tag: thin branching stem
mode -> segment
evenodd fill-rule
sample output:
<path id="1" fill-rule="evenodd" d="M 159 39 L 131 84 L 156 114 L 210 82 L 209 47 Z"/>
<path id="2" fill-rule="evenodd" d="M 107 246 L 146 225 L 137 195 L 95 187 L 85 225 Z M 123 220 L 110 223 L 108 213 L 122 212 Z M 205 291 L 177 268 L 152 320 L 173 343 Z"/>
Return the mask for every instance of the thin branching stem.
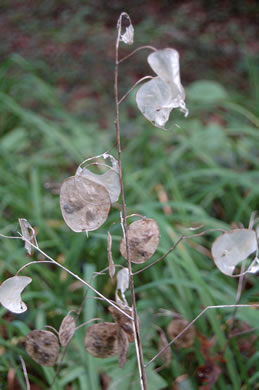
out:
<path id="1" fill-rule="evenodd" d="M 134 283 L 131 264 L 130 258 L 129 245 L 128 235 L 127 228 L 127 221 L 126 206 L 122 171 L 121 150 L 120 127 L 119 97 L 118 96 L 118 84 L 119 62 L 119 46 L 121 34 L 121 27 L 122 17 L 124 16 L 130 20 L 129 16 L 125 13 L 122 13 L 118 21 L 118 31 L 116 43 L 115 48 L 115 59 L 114 82 L 114 92 L 116 115 L 115 124 L 119 170 L 121 190 L 122 208 L 122 216 L 123 228 L 125 235 L 126 251 L 127 255 L 130 286 L 132 304 L 133 320 L 133 325 L 135 344 L 139 371 L 140 381 L 141 390 L 148 390 L 147 380 L 144 363 L 142 344 L 141 342 L 140 335 L 139 323 L 137 319 L 136 300 L 135 296 Z"/>
<path id="2" fill-rule="evenodd" d="M 92 286 L 70 270 L 52 258 L 38 247 L 32 243 L 24 237 L 19 237 L 15 236 L 11 237 L 12 236 L 6 236 L 0 233 L 0 237 L 6 238 L 19 239 L 24 241 L 31 245 L 31 246 L 54 264 L 59 267 L 61 268 L 83 284 L 85 285 L 104 300 L 105 301 L 114 307 L 119 311 L 125 316 L 131 320 L 133 320 L 133 318 L 125 312 L 118 306 L 115 304 L 110 300 L 103 295 L 97 290 Z M 29 263 L 25 265 L 24 264 L 23 269 L 30 264 L 31 263 Z"/>
<path id="3" fill-rule="evenodd" d="M 71 338 L 67 344 L 65 346 L 60 359 L 51 384 L 50 389 L 52 389 L 58 376 L 61 369 L 62 364 L 64 359 L 69 345 L 72 338 Z M 86 301 L 89 289 L 89 287 L 88 286 L 84 294 L 83 299 L 79 308 L 77 312 L 76 311 L 76 316 L 75 321 L 77 321 L 83 309 L 85 301 Z M 96 275 L 92 275 L 90 280 L 90 284 L 92 282 Z"/>
<path id="4" fill-rule="evenodd" d="M 244 273 L 245 269 L 246 262 L 244 261 L 243 260 L 241 267 L 240 278 L 239 276 L 237 291 L 236 295 L 235 304 L 238 304 L 240 301 L 243 289 L 244 289 L 245 283 L 246 273 Z M 237 307 L 235 307 L 233 313 L 232 318 L 232 322 L 230 326 L 229 333 L 229 335 L 234 327 L 237 311 Z"/>
<path id="5" fill-rule="evenodd" d="M 101 318 L 93 318 L 81 324 L 77 327 L 75 328 L 75 332 L 76 331 L 82 327 L 85 327 L 83 326 L 87 325 L 92 322 L 97 321 L 103 321 L 103 319 Z"/>
<path id="6" fill-rule="evenodd" d="M 57 336 L 58 338 L 59 336 L 59 332 L 52 326 L 48 325 L 44 325 L 43 329 L 44 328 L 47 328 L 52 330 Z"/>
<path id="7" fill-rule="evenodd" d="M 31 387 L 30 386 L 28 375 L 25 362 L 24 361 L 24 360 L 20 354 L 19 357 L 19 358 L 21 362 L 23 371 L 26 384 L 26 390 L 30 390 Z"/>
<path id="8" fill-rule="evenodd" d="M 133 273 L 134 276 L 144 271 L 158 263 L 166 258 L 177 246 L 183 239 L 184 236 L 181 236 L 171 248 L 162 256 L 150 264 L 139 270 Z"/>
<path id="9" fill-rule="evenodd" d="M 138 85 L 145 80 L 149 79 L 153 79 L 153 76 L 146 76 L 142 78 L 137 81 L 121 98 L 118 103 L 120 105 L 127 97 L 135 88 Z"/>
<path id="10" fill-rule="evenodd" d="M 245 335 L 259 330 L 259 327 L 254 327 L 256 328 L 252 328 L 247 330 L 242 331 L 232 334 L 229 335 L 229 338 L 233 338 Z"/>
<path id="11" fill-rule="evenodd" d="M 239 304 L 237 305 L 234 304 L 230 305 L 220 305 L 208 306 L 201 311 L 197 317 L 187 324 L 187 325 L 178 335 L 169 342 L 167 346 L 166 346 L 155 355 L 145 366 L 146 367 L 147 367 L 158 357 L 165 352 L 167 348 L 168 348 L 174 343 L 202 316 L 207 310 L 212 309 L 218 309 L 223 308 L 221 309 L 228 308 L 244 308 L 259 307 L 259 304 Z"/>
<path id="12" fill-rule="evenodd" d="M 28 263 L 27 263 L 20 268 L 16 273 L 16 276 L 24 269 L 29 266 L 33 264 L 39 264 L 46 263 L 53 264 L 53 261 L 49 260 L 35 260 L 37 261 L 32 261 Z"/>
<path id="13" fill-rule="evenodd" d="M 198 233 L 193 234 L 188 236 L 182 235 L 180 237 L 172 247 L 162 256 L 150 264 L 139 270 L 133 273 L 134 276 L 144 271 L 158 263 L 166 258 L 171 252 L 175 250 L 175 249 L 181 241 L 188 239 L 192 239 L 193 238 L 202 236 L 211 232 L 219 231 L 222 232 L 222 231 L 225 232 L 225 230 L 219 229 L 208 229 L 208 230 Z"/>
<path id="14" fill-rule="evenodd" d="M 142 46 L 137 48 L 130 53 L 124 57 L 122 59 L 118 60 L 118 64 L 120 64 L 132 56 L 139 51 L 146 49 L 153 50 L 151 51 L 155 51 L 158 50 L 154 47 L 149 45 L 144 45 L 146 46 Z"/>

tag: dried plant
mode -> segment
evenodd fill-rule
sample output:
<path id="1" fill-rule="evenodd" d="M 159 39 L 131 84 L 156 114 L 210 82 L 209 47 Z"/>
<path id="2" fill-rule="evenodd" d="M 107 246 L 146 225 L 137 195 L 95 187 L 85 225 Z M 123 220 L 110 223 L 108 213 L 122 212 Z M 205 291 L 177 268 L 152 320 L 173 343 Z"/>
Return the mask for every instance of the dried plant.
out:
<path id="1" fill-rule="evenodd" d="M 47 260 L 31 261 L 21 268 L 16 275 L 4 281 L 0 287 L 0 302 L 7 309 L 14 313 L 23 313 L 27 308 L 21 298 L 21 293 L 32 280 L 26 276 L 17 275 L 29 265 L 49 263 L 60 267 L 90 289 L 103 301 L 108 303 L 114 322 L 103 322 L 94 324 L 87 328 L 84 341 L 86 351 L 95 357 L 104 358 L 118 355 L 119 367 L 126 365 L 129 342 L 134 342 L 137 355 L 140 389 L 148 390 L 148 385 L 146 368 L 160 355 L 166 366 L 169 367 L 172 357 L 169 348 L 173 343 L 176 349 L 192 347 L 196 334 L 194 323 L 209 309 L 221 308 L 258 307 L 258 304 L 250 305 L 238 304 L 241 295 L 243 276 L 248 273 L 255 273 L 259 270 L 258 247 L 258 235 L 252 223 L 248 229 L 236 229 L 223 232 L 212 245 L 212 255 L 216 265 L 221 272 L 232 277 L 239 277 L 239 291 L 236 304 L 206 307 L 191 323 L 182 318 L 173 319 L 167 327 L 167 336 L 161 328 L 159 333 L 158 353 L 149 361 L 145 362 L 140 330 L 141 323 L 137 311 L 134 278 L 141 272 L 163 260 L 183 240 L 201 236 L 216 230 L 211 229 L 198 233 L 183 235 L 167 253 L 135 273 L 131 270 L 134 264 L 142 264 L 151 258 L 157 250 L 160 239 L 160 231 L 157 223 L 154 219 L 139 215 L 137 220 L 128 225 L 121 154 L 120 106 L 135 87 L 145 81 L 138 90 L 136 96 L 136 103 L 144 117 L 157 127 L 163 129 L 173 109 L 179 109 L 186 116 L 188 112 L 185 103 L 185 93 L 180 80 L 179 54 L 175 49 L 169 48 L 160 50 L 147 46 L 140 47 L 123 58 L 119 57 L 120 42 L 131 46 L 134 39 L 134 29 L 128 14 L 122 13 L 119 18 L 117 27 L 118 31 L 115 47 L 115 72 L 114 88 L 116 115 L 115 121 L 117 152 L 117 158 L 107 153 L 89 158 L 81 163 L 73 176 L 66 179 L 60 187 L 60 207 L 65 222 L 72 231 L 88 233 L 97 229 L 104 224 L 108 217 L 112 206 L 121 198 L 121 225 L 122 231 L 119 249 L 121 254 L 127 261 L 127 265 L 116 273 L 117 285 L 114 295 L 114 301 L 107 298 L 87 282 L 42 251 L 38 245 L 35 232 L 27 220 L 20 217 L 21 237 L 1 237 L 23 239 L 28 254 L 32 255 L 33 251 L 37 251 Z M 54 333 L 44 330 L 32 330 L 25 338 L 25 349 L 29 356 L 40 365 L 53 366 L 58 362 L 60 345 L 66 348 L 77 329 L 85 324 L 76 327 L 76 320 L 69 312 L 61 322 L 57 337 Z M 146 59 L 156 76 L 147 76 L 138 81 L 125 95 L 119 98 L 118 78 L 119 72 L 119 65 L 142 49 L 149 49 L 153 52 Z M 112 279 L 115 275 L 117 265 L 112 256 L 112 234 L 108 230 L 107 247 L 108 266 L 106 270 Z M 251 264 L 245 270 L 244 265 L 248 257 L 254 254 Z M 125 294 L 129 288 L 131 304 L 129 304 Z M 241 272 L 234 274 L 235 268 L 241 263 Z M 92 170 L 93 166 L 103 171 L 96 173 Z M 123 33 L 123 21 L 128 22 Z"/>

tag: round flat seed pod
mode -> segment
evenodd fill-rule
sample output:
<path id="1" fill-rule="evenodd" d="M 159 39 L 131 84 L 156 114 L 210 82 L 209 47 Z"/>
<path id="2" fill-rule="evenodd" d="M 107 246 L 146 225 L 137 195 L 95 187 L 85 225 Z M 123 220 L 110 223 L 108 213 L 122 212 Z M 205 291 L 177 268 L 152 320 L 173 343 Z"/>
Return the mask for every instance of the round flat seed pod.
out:
<path id="1" fill-rule="evenodd" d="M 131 262 L 136 263 L 143 263 L 149 259 L 153 255 L 157 248 L 160 240 L 160 233 L 158 225 L 155 220 L 146 218 L 131 223 L 128 227 L 129 253 Z M 123 237 L 120 244 L 120 251 L 122 256 L 127 259 L 126 247 L 125 238 Z"/>
<path id="2" fill-rule="evenodd" d="M 212 255 L 215 263 L 221 272 L 227 275 L 232 276 L 236 266 L 241 262 L 247 259 L 250 254 L 254 253 L 257 249 L 257 239 L 256 232 L 252 230 L 246 229 L 236 229 L 225 233 L 218 237 L 214 242 L 212 246 Z"/>
<path id="3" fill-rule="evenodd" d="M 188 348 L 192 346 L 194 342 L 195 336 L 195 329 L 192 325 L 185 333 L 176 340 L 174 344 L 175 348 L 179 349 L 184 348 Z M 187 321 L 183 319 L 173 319 L 168 326 L 167 331 L 168 336 L 171 340 L 175 338 L 188 324 L 188 321 Z"/>
<path id="4" fill-rule="evenodd" d="M 105 358 L 115 356 L 118 352 L 118 325 L 114 323 L 103 322 L 105 323 L 101 323 L 95 324 L 88 328 L 84 339 L 85 347 L 88 353 L 95 357 L 100 358 Z"/>
<path id="5" fill-rule="evenodd" d="M 57 337 L 53 333 L 49 331 L 43 330 L 33 330 L 26 336 L 25 341 L 25 347 L 26 351 L 31 358 L 36 362 L 41 365 L 48 366 L 54 366 L 58 358 L 59 352 L 59 345 Z"/>
<path id="6" fill-rule="evenodd" d="M 75 333 L 76 325 L 75 319 L 69 314 L 65 316 L 60 326 L 59 331 L 59 337 L 60 343 L 62 346 L 66 346 Z"/>
<path id="7" fill-rule="evenodd" d="M 92 181 L 86 177 L 80 176 L 72 176 L 65 180 L 62 185 L 60 191 L 60 205 L 63 217 L 66 223 L 73 231 L 78 232 L 86 231 L 86 232 L 98 229 L 107 219 L 111 205 L 109 193 L 105 187 L 102 184 Z"/>

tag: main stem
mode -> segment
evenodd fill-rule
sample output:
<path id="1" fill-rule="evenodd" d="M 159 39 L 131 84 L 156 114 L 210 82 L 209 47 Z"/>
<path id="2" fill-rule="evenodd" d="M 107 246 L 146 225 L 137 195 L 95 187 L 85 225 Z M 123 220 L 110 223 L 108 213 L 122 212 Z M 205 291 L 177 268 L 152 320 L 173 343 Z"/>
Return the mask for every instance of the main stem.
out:
<path id="1" fill-rule="evenodd" d="M 119 113 L 118 81 L 118 75 L 119 59 L 118 54 L 119 50 L 120 30 L 119 28 L 118 38 L 116 42 L 115 55 L 115 69 L 114 86 L 114 90 L 116 113 L 115 125 L 116 131 L 116 138 L 119 170 L 121 190 L 122 208 L 122 218 L 124 231 L 125 235 L 126 249 L 128 265 L 130 287 L 131 293 L 133 317 L 133 325 L 134 329 L 135 341 L 136 352 L 138 363 L 140 380 L 141 390 L 148 390 L 147 380 L 145 367 L 144 363 L 142 343 L 141 343 L 139 323 L 137 315 L 136 304 L 135 292 L 134 287 L 134 282 L 130 258 L 129 246 L 127 228 L 127 220 L 125 196 L 123 182 L 122 168 L 121 157 L 121 147 Z"/>

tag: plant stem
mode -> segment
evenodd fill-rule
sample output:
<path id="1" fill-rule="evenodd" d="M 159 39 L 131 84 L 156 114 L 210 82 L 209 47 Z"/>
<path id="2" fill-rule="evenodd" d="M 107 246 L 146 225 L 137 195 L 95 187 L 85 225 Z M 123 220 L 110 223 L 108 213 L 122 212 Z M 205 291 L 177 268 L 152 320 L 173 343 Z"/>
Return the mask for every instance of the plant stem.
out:
<path id="1" fill-rule="evenodd" d="M 233 304 L 231 305 L 222 305 L 208 306 L 201 311 L 198 316 L 193 319 L 178 335 L 169 342 L 167 346 L 166 346 L 157 353 L 146 365 L 147 368 L 157 357 L 158 357 L 165 352 L 167 348 L 168 348 L 190 328 L 206 311 L 210 309 L 229 308 L 238 308 L 259 307 L 259 304 Z"/>
<path id="2" fill-rule="evenodd" d="M 121 155 L 120 123 L 119 121 L 120 117 L 119 109 L 118 86 L 118 79 L 119 57 L 119 45 L 121 33 L 121 25 L 122 17 L 125 16 L 130 20 L 129 16 L 125 13 L 122 13 L 118 21 L 118 33 L 115 48 L 115 61 L 114 84 L 114 93 L 116 113 L 115 125 L 116 131 L 116 136 L 118 159 L 119 170 L 121 190 L 122 208 L 122 218 L 125 237 L 126 249 L 128 265 L 130 287 L 132 303 L 134 336 L 135 342 L 136 352 L 138 363 L 141 390 L 148 390 L 147 380 L 144 362 L 142 345 L 140 335 L 139 321 L 137 319 L 136 298 L 135 296 L 134 283 L 130 258 L 129 245 L 128 235 L 127 230 L 127 221 L 126 206 L 124 189 L 123 182 Z"/>
<path id="3" fill-rule="evenodd" d="M 28 243 L 36 250 L 49 260 L 50 260 L 51 263 L 56 265 L 64 270 L 91 290 L 110 305 L 114 307 L 125 316 L 131 320 L 133 320 L 133 318 L 125 312 L 118 306 L 108 299 L 92 286 L 84 280 L 64 266 L 52 258 L 38 247 L 24 237 L 22 236 L 16 237 L 18 236 L 8 236 L 1 234 L 0 233 L 0 237 L 11 239 L 19 239 L 24 241 Z M 17 273 L 17 274 L 23 269 L 30 265 L 35 264 L 34 260 L 33 262 L 28 263 L 21 267 L 21 268 Z M 44 261 L 38 261 L 42 263 L 47 263 L 47 261 L 42 260 Z"/>
<path id="4" fill-rule="evenodd" d="M 136 86 L 145 80 L 149 79 L 153 79 L 153 76 L 146 76 L 140 79 L 128 90 L 126 94 L 122 96 L 118 103 L 119 104 L 121 104 L 127 97 L 135 88 Z"/>
<path id="5" fill-rule="evenodd" d="M 118 61 L 118 65 L 119 64 L 123 62 L 132 56 L 139 51 L 144 49 L 148 49 L 154 51 L 158 50 L 154 47 L 149 45 L 144 45 L 146 46 L 142 46 L 137 48 L 129 54 L 124 57 Z"/>
<path id="6" fill-rule="evenodd" d="M 19 358 L 21 362 L 24 375 L 26 384 L 26 389 L 29 390 L 30 390 L 31 387 L 30 386 L 28 375 L 26 367 L 24 360 L 20 354 L 19 357 Z"/>

